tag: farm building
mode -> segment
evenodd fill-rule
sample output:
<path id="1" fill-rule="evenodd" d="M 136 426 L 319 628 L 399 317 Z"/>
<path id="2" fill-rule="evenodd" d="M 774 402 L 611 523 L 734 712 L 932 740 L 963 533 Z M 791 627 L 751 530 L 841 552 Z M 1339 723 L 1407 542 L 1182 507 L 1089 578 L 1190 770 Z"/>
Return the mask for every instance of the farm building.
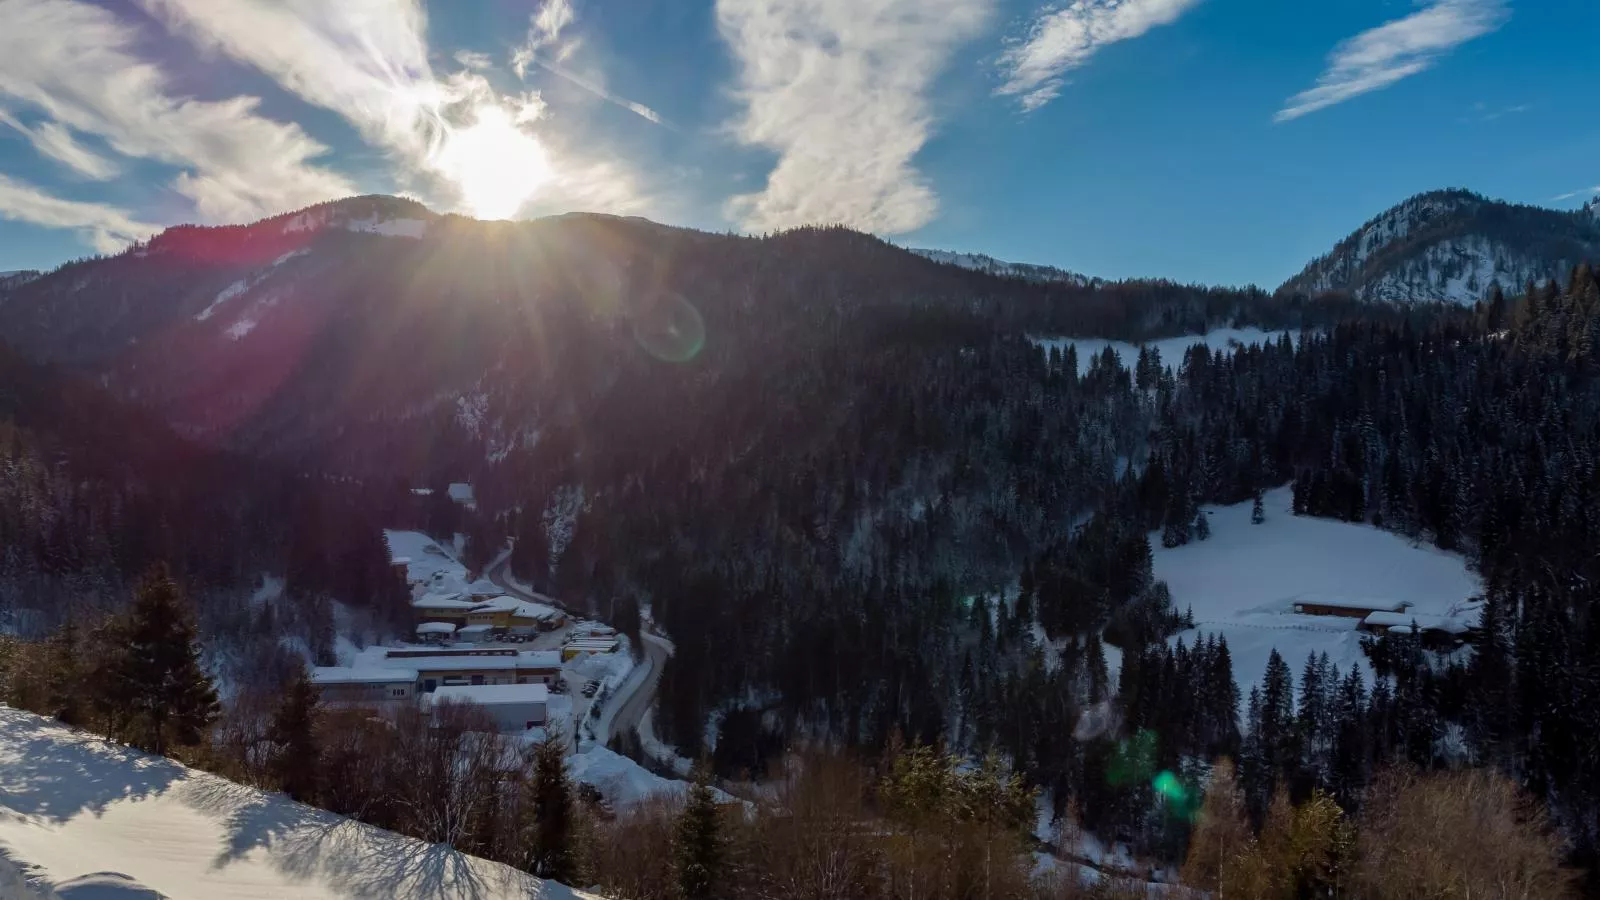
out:
<path id="1" fill-rule="evenodd" d="M 469 703 L 481 706 L 495 721 L 500 731 L 514 733 L 543 727 L 547 722 L 548 690 L 544 684 L 499 684 L 476 686 L 443 686 L 432 694 L 432 703 L 454 702 Z"/>
<path id="2" fill-rule="evenodd" d="M 361 705 L 406 702 L 416 695 L 418 673 L 415 669 L 393 668 L 362 669 L 338 667 L 319 667 L 312 670 L 311 681 L 317 688 L 323 702 L 334 705 Z"/>
<path id="3" fill-rule="evenodd" d="M 1414 629 L 1428 646 L 1452 646 L 1462 643 L 1472 630 L 1467 624 L 1457 618 L 1446 616 L 1377 611 L 1366 616 L 1359 627 L 1364 631 L 1376 634 L 1392 633 L 1397 634 L 1410 634 Z"/>
<path id="4" fill-rule="evenodd" d="M 1304 595 L 1294 601 L 1293 610 L 1296 614 L 1322 616 L 1332 616 L 1363 619 L 1374 612 L 1401 613 L 1413 605 L 1407 601 L 1396 601 L 1365 598 L 1345 598 Z"/>

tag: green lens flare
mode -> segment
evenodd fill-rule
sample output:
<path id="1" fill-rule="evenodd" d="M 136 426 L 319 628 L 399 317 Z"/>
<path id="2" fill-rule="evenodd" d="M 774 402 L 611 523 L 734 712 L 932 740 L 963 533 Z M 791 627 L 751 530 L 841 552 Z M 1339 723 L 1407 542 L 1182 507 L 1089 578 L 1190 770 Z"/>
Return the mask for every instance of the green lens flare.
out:
<path id="1" fill-rule="evenodd" d="M 680 295 L 665 296 L 649 310 L 637 314 L 632 322 L 635 341 L 653 356 L 665 362 L 684 363 L 694 359 L 704 346 L 706 333 L 704 321 L 697 309 Z"/>

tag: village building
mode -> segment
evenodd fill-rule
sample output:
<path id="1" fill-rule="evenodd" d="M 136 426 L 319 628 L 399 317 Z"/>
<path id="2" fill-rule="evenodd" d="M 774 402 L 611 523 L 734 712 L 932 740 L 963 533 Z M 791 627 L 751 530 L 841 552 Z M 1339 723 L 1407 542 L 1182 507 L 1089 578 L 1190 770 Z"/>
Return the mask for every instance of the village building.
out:
<path id="1" fill-rule="evenodd" d="M 376 705 L 410 702 L 417 694 L 418 674 L 416 670 L 403 668 L 365 668 L 317 667 L 311 672 L 311 682 L 318 690 L 322 702 L 331 705 Z"/>
<path id="2" fill-rule="evenodd" d="M 497 684 L 477 686 L 451 686 L 441 687 L 431 695 L 431 702 L 436 706 L 442 703 L 470 703 L 481 707 L 494 721 L 499 732 L 516 733 L 545 727 L 548 717 L 548 688 L 543 684 Z"/>

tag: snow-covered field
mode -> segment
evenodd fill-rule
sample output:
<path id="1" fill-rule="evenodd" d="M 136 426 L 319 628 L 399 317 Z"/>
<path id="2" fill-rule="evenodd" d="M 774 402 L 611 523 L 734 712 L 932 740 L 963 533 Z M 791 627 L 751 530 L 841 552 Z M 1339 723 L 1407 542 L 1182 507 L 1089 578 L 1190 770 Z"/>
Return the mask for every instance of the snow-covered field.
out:
<path id="1" fill-rule="evenodd" d="M 174 900 L 390 900 L 397 897 L 437 900 L 570 900 L 591 895 L 497 864 L 368 826 L 101 740 L 26 712 L 0 707 L 0 889 L 6 898 L 36 896 L 129 900 L 164 897 Z"/>
<path id="2" fill-rule="evenodd" d="M 1325 652 L 1343 672 L 1360 665 L 1370 685 L 1372 672 L 1361 652 L 1358 619 L 1293 614 L 1295 601 L 1360 600 L 1408 601 L 1414 604 L 1409 613 L 1453 617 L 1471 624 L 1477 612 L 1465 602 L 1483 589 L 1462 558 L 1372 527 L 1293 515 L 1291 490 L 1286 487 L 1264 494 L 1265 522 L 1257 526 L 1250 523 L 1251 503 L 1207 508 L 1212 537 L 1177 548 L 1162 548 L 1158 533 L 1152 535 L 1154 575 L 1168 584 L 1178 611 L 1192 606 L 1196 627 L 1173 638 L 1192 645 L 1202 632 L 1226 636 L 1242 698 L 1261 679 L 1271 650 L 1277 648 L 1297 678 L 1308 654 Z"/>
<path id="3" fill-rule="evenodd" d="M 1248 345 L 1277 340 L 1283 332 L 1269 332 L 1252 327 L 1216 329 L 1202 335 L 1189 335 L 1146 342 L 1150 346 L 1158 350 L 1163 364 L 1177 368 L 1189 347 L 1203 343 L 1214 350 L 1227 351 L 1237 345 Z M 1087 373 L 1093 360 L 1109 346 L 1118 354 L 1124 367 L 1131 368 L 1138 360 L 1140 345 L 1126 342 L 1094 338 L 1034 337 L 1032 341 L 1047 352 L 1053 347 L 1059 347 L 1064 354 L 1068 345 L 1076 347 L 1080 375 Z"/>

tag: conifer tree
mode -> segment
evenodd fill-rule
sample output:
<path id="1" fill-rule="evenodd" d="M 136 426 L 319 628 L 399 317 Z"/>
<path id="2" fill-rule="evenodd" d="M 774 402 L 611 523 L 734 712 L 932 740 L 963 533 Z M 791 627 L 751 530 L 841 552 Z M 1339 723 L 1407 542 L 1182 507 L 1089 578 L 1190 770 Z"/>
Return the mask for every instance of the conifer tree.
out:
<path id="1" fill-rule="evenodd" d="M 268 771 L 281 790 L 297 801 L 313 804 L 317 803 L 321 763 L 316 731 L 319 702 L 318 692 L 303 669 L 298 669 L 285 691 L 282 701 L 275 710 L 267 734 L 273 746 L 268 761 Z"/>
<path id="2" fill-rule="evenodd" d="M 79 725 L 83 723 L 83 693 L 84 687 L 82 653 L 83 649 L 76 623 L 70 618 L 47 640 L 44 677 L 46 713 L 68 725 Z"/>
<path id="3" fill-rule="evenodd" d="M 719 895 L 720 882 L 725 873 L 726 849 L 717 803 L 702 771 L 689 791 L 686 805 L 675 825 L 673 847 L 674 870 L 680 895 L 685 900 L 705 900 Z"/>
<path id="4" fill-rule="evenodd" d="M 140 584 L 132 610 L 117 630 L 122 640 L 106 683 L 98 688 L 106 693 L 105 706 L 120 707 L 125 713 L 130 742 L 152 753 L 163 754 L 173 745 L 195 745 L 219 712 L 217 694 L 201 665 L 196 633 L 183 597 L 164 565 L 157 565 Z"/>
<path id="5" fill-rule="evenodd" d="M 1253 495 L 1251 518 L 1252 524 L 1262 524 L 1265 518 L 1263 501 L 1263 497 L 1261 492 L 1258 488 Z"/>
<path id="6" fill-rule="evenodd" d="M 538 744 L 535 749 L 533 776 L 528 785 L 530 804 L 534 820 L 531 844 L 532 856 L 529 870 L 540 877 L 571 883 L 581 871 L 578 849 L 574 843 L 574 826 L 577 814 L 574 789 L 565 761 L 565 747 L 559 738 L 550 738 Z"/>

